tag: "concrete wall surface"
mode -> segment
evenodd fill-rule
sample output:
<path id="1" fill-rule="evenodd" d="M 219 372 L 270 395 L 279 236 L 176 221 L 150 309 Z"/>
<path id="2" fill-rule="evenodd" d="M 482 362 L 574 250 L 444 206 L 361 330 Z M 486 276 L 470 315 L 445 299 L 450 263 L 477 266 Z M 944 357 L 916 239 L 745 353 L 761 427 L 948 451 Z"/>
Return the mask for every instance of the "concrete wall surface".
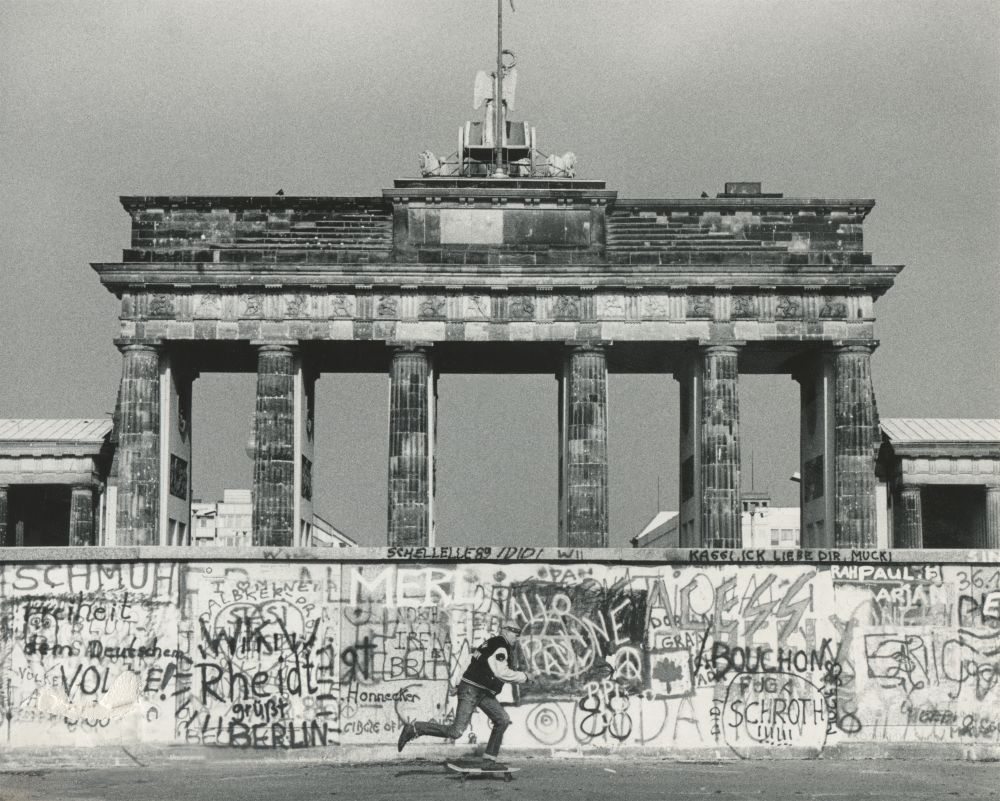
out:
<path id="1" fill-rule="evenodd" d="M 750 758 L 833 755 L 917 755 L 931 745 L 962 758 L 1000 757 L 1000 551 L 816 551 L 598 550 L 482 547 L 358 549 L 337 553 L 282 549 L 213 549 L 213 554 L 170 548 L 1 549 L 0 564 L 0 756 L 25 748 L 76 748 L 127 744 L 328 752 L 351 746 L 391 746 L 405 720 L 449 719 L 455 708 L 454 690 L 474 648 L 508 618 L 523 628 L 517 657 L 530 679 L 499 696 L 512 720 L 504 747 L 584 752 L 656 750 L 679 757 L 709 754 Z M 479 711 L 455 747 L 488 740 L 490 722 Z"/>

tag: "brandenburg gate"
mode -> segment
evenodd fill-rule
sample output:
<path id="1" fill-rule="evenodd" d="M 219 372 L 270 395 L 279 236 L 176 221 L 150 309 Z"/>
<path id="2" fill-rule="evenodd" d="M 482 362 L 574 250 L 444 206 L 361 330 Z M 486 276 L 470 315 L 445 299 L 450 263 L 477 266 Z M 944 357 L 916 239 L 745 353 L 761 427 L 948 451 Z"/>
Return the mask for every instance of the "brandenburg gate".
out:
<path id="1" fill-rule="evenodd" d="M 436 378 L 446 372 L 532 372 L 556 375 L 560 401 L 551 418 L 559 428 L 559 545 L 601 547 L 608 545 L 608 373 L 643 372 L 677 380 L 680 400 L 680 545 L 718 548 L 741 547 L 739 376 L 750 373 L 788 374 L 800 384 L 802 545 L 806 547 L 874 547 L 877 420 L 871 377 L 875 303 L 902 267 L 875 265 L 863 245 L 863 223 L 874 201 L 764 194 L 759 184 L 733 183 L 713 198 L 624 198 L 602 181 L 575 179 L 573 156 L 540 158 L 533 127 L 507 119 L 507 89 L 495 84 L 510 68 L 500 63 L 496 73 L 477 83 L 477 103 L 485 97 L 485 117 L 462 128 L 455 159 L 442 161 L 423 153 L 423 174 L 368 197 L 215 196 L 123 197 L 132 222 L 131 244 L 120 262 L 93 264 L 103 284 L 122 301 L 118 346 L 124 357 L 115 426 L 116 544 L 186 544 L 191 504 L 191 401 L 195 377 L 209 371 L 256 371 L 257 379 L 253 434 L 253 544 L 298 545 L 312 506 L 315 380 L 321 373 L 386 370 L 390 378 L 387 537 L 388 545 L 433 545 L 435 484 Z"/>

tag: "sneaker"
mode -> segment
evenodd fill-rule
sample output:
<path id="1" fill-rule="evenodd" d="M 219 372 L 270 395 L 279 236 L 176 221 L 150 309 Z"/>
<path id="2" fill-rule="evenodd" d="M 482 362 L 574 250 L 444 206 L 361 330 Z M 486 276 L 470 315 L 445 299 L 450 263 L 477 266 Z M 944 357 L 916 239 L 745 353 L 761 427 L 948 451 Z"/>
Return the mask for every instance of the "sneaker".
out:
<path id="1" fill-rule="evenodd" d="M 402 729 L 397 744 L 397 748 L 398 752 L 401 752 L 407 743 L 418 736 L 415 727 L 413 723 L 407 722 Z"/>
<path id="2" fill-rule="evenodd" d="M 499 772 L 508 770 L 508 765 L 493 758 L 484 756 L 479 767 L 484 771 L 495 771 Z"/>

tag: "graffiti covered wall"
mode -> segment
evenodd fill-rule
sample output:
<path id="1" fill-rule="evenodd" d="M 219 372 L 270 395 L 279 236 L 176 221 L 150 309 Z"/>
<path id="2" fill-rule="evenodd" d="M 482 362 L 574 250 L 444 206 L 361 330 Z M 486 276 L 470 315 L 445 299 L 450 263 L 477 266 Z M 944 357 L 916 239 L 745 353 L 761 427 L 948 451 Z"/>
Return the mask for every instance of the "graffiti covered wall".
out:
<path id="1" fill-rule="evenodd" d="M 455 690 L 473 649 L 508 619 L 522 630 L 514 659 L 529 681 L 505 688 L 500 697 L 512 722 L 504 740 L 507 747 L 580 750 L 644 748 L 679 754 L 709 752 L 748 758 L 824 753 L 929 743 L 980 757 L 1000 754 L 1000 554 L 981 551 L 969 562 L 894 561 L 904 552 L 873 552 L 857 560 L 816 558 L 824 552 L 673 552 L 677 561 L 591 562 L 556 549 L 524 549 L 513 555 L 483 547 L 449 558 L 446 549 L 366 549 L 366 561 L 315 559 L 297 551 L 275 558 L 192 561 L 189 553 L 177 561 L 7 562 L 0 567 L 0 739 L 6 748 L 142 743 L 245 749 L 334 749 L 349 745 L 394 744 L 404 721 L 449 719 L 454 714 Z M 479 711 L 456 745 L 466 749 L 489 738 L 489 721 Z"/>

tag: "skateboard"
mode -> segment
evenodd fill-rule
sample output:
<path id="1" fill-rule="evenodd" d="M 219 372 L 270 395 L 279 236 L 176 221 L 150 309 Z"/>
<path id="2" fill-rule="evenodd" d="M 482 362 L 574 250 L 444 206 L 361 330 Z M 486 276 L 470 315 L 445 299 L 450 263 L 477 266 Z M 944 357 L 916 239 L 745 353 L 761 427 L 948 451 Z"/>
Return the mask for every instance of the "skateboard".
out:
<path id="1" fill-rule="evenodd" d="M 513 780 L 512 773 L 519 771 L 521 768 L 513 768 L 509 767 L 500 769 L 490 769 L 479 767 L 465 767 L 448 762 L 446 766 L 447 769 L 461 774 L 461 780 L 463 783 L 467 780 L 469 776 L 502 776 L 507 783 Z"/>

